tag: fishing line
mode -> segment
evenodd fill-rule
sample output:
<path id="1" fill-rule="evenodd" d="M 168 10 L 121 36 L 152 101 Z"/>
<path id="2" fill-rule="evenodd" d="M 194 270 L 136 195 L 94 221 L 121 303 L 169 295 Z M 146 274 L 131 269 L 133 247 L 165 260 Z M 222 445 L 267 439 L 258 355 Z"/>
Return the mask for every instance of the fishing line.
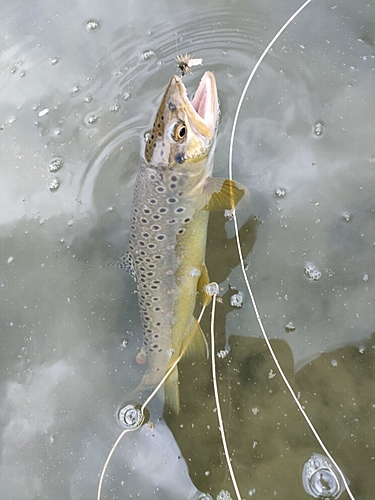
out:
<path id="1" fill-rule="evenodd" d="M 213 381 L 214 393 L 216 407 L 221 437 L 225 455 L 231 478 L 236 494 L 238 500 L 242 500 L 233 469 L 228 449 L 225 433 L 221 410 L 220 400 L 219 396 L 216 373 L 215 348 L 214 326 L 215 318 L 216 299 L 220 289 L 216 283 L 212 283 L 206 286 L 208 290 L 209 286 L 213 292 L 209 294 L 213 296 L 211 314 L 211 360 Z"/>
<path id="2" fill-rule="evenodd" d="M 245 282 L 260 329 L 267 346 L 277 368 L 286 386 L 298 408 L 323 451 L 337 469 L 342 480 L 348 495 L 351 500 L 355 500 L 344 475 L 340 468 L 326 447 L 299 401 L 287 379 L 280 365 L 271 345 L 262 322 L 254 296 L 246 273 L 240 241 L 237 218 L 234 210 L 233 212 L 233 219 L 234 223 L 237 247 L 242 271 Z M 233 168 L 232 164 L 233 154 L 233 145 L 235 132 L 240 111 L 245 95 L 257 69 L 275 42 L 290 24 L 297 16 L 312 0 L 307 0 L 289 19 L 276 34 L 261 55 L 254 67 L 243 89 L 236 111 L 233 123 L 230 141 L 229 156 L 229 178 L 233 179 Z"/>

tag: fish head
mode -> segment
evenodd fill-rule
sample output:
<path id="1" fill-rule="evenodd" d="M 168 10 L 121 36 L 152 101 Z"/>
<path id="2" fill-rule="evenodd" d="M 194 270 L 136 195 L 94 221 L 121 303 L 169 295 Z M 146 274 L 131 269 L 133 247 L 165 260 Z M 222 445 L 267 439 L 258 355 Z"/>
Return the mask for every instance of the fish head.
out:
<path id="1" fill-rule="evenodd" d="M 173 76 L 168 85 L 157 113 L 153 127 L 146 144 L 145 153 L 146 162 L 153 166 L 167 166 L 172 167 L 185 164 L 187 162 L 197 162 L 206 158 L 212 148 L 215 137 L 219 111 L 216 83 L 215 78 L 212 72 L 206 71 L 203 76 L 193 99 L 190 101 L 184 84 L 178 76 Z"/>

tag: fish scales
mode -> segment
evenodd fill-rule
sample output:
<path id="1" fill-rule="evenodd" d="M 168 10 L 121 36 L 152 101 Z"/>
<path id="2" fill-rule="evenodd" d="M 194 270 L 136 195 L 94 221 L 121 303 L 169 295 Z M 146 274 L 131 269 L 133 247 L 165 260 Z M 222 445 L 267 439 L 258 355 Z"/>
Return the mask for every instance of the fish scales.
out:
<path id="1" fill-rule="evenodd" d="M 208 211 L 196 212 L 194 203 L 182 197 L 188 186 L 186 175 L 168 167 L 154 168 L 143 164 L 139 171 L 134 192 L 132 220 L 129 249 L 134 263 L 135 275 L 138 284 L 139 304 L 144 340 L 144 345 L 137 357 L 138 363 L 148 362 L 148 375 L 143 380 L 145 387 L 153 387 L 155 383 L 155 374 L 161 371 L 179 355 L 178 342 L 173 337 L 173 330 L 187 329 L 195 306 L 197 287 L 205 252 L 205 239 L 200 238 L 200 245 L 194 247 L 194 252 L 189 252 L 189 244 L 197 233 L 205 236 L 208 219 Z M 176 306 L 182 300 L 183 304 L 177 312 Z"/>

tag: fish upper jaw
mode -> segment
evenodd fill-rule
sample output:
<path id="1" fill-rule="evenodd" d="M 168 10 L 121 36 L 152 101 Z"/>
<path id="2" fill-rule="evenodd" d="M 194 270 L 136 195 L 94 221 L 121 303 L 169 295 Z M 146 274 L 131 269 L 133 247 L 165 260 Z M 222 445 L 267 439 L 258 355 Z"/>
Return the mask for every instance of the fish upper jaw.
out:
<path id="1" fill-rule="evenodd" d="M 216 133 L 216 129 L 219 113 L 219 109 L 215 77 L 209 70 L 203 75 L 192 102 L 188 97 L 186 89 L 180 78 L 176 76 L 172 77 L 168 85 L 157 113 L 151 133 L 147 141 L 145 151 L 145 158 L 147 163 L 154 166 L 175 166 L 182 165 L 186 162 L 196 162 L 204 159 L 209 154 Z"/>

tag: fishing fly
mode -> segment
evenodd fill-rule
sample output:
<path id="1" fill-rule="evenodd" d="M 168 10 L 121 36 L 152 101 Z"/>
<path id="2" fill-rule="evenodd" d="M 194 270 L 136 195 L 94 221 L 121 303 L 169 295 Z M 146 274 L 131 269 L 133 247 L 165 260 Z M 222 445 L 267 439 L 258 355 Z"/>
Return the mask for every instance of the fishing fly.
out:
<path id="1" fill-rule="evenodd" d="M 180 69 L 182 78 L 184 75 L 188 74 L 193 74 L 191 68 L 195 66 L 203 65 L 203 61 L 202 58 L 193 58 L 187 53 L 184 55 L 180 54 L 182 55 L 176 57 L 175 59 L 177 62 L 177 67 Z"/>

